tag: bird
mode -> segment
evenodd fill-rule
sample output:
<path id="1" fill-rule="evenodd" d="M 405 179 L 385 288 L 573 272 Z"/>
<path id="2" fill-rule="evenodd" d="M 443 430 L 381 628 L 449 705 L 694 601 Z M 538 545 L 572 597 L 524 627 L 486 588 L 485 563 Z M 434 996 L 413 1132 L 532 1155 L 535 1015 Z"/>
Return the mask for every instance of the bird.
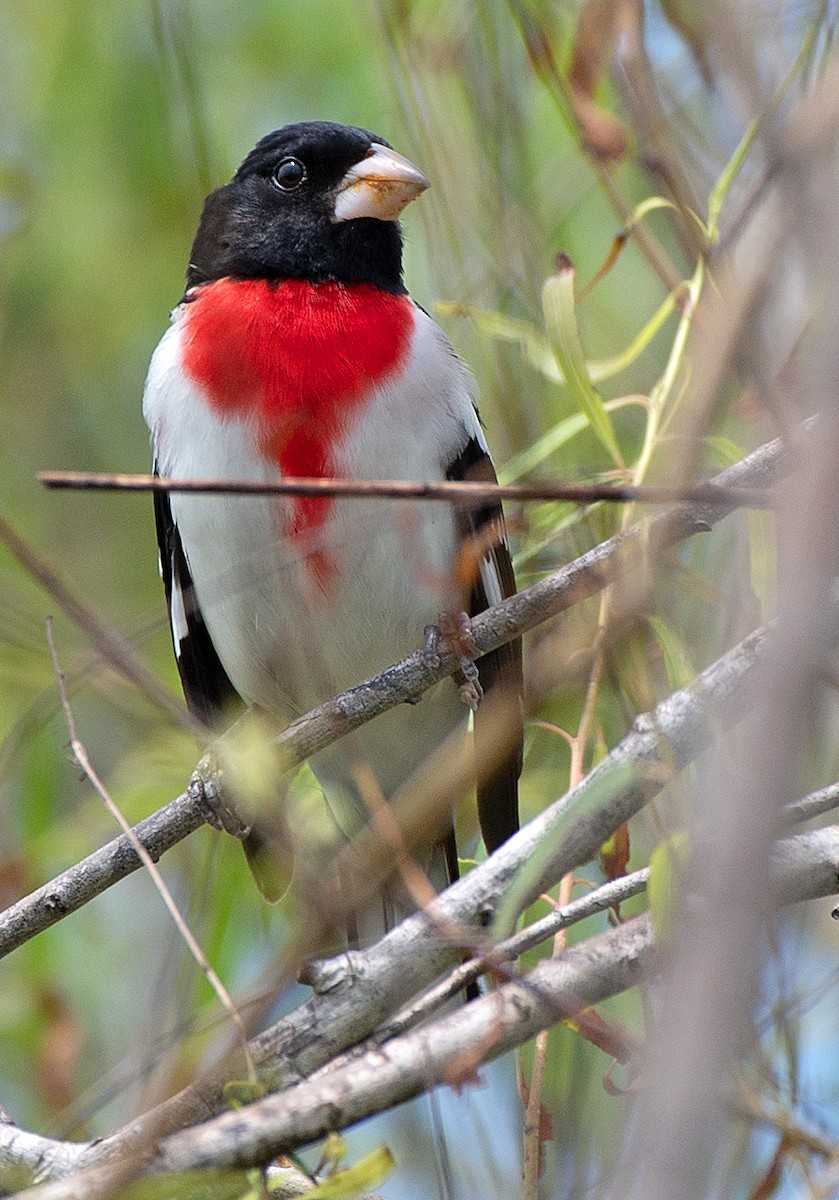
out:
<path id="1" fill-rule="evenodd" d="M 400 213 L 430 185 L 425 175 L 382 137 L 362 128 L 314 120 L 285 126 L 261 138 L 229 181 L 206 198 L 186 270 L 186 288 L 150 361 L 142 408 L 151 435 L 155 474 L 177 480 L 215 478 L 274 483 L 288 477 L 496 481 L 477 408 L 474 379 L 436 322 L 411 299 L 403 282 Z M 353 498 L 202 494 L 156 491 L 154 501 L 160 563 L 177 665 L 190 714 L 212 734 L 230 722 L 233 703 L 285 723 L 408 655 L 448 613 L 474 615 L 515 593 L 515 582 L 500 503 L 491 498 L 464 505 Z M 437 683 L 419 704 L 397 706 L 321 752 L 309 762 L 342 838 L 351 838 L 370 818 L 355 764 L 363 760 L 379 793 L 387 801 L 448 736 L 467 742 L 469 713 L 453 680 Z M 508 697 L 504 751 L 477 784 L 479 822 L 487 849 L 492 852 L 518 828 L 518 785 L 522 755 L 522 647 L 514 641 L 478 659 L 474 738 L 478 763 L 500 739 L 484 718 L 489 697 Z M 349 939 L 366 946 L 416 907 L 395 879 L 370 903 L 367 915 L 348 914 Z M 436 892 L 457 878 L 457 849 L 452 824 L 430 846 L 416 847 L 416 857 Z M 263 846 L 256 823 L 248 844 L 256 861 Z"/>

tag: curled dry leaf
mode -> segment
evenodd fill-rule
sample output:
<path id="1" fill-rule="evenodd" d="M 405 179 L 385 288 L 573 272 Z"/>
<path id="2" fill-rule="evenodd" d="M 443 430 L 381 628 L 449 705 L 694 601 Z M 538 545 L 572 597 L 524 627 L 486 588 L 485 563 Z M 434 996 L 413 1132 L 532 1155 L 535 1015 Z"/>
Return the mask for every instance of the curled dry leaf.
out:
<path id="1" fill-rule="evenodd" d="M 612 56 L 622 10 L 625 6 L 624 0 L 588 0 L 580 12 L 568 75 L 571 92 L 571 102 L 585 148 L 598 159 L 611 162 L 620 159 L 626 152 L 628 140 L 626 132 L 614 116 L 598 105 L 595 99 L 596 90 Z"/>
<path id="2" fill-rule="evenodd" d="M 578 1032 L 588 1041 L 621 1063 L 626 1063 L 637 1048 L 637 1040 L 625 1027 L 613 1022 L 607 1022 L 594 1008 L 585 1008 L 576 1013 L 573 1018 L 568 1018 L 565 1023 Z"/>
<path id="3" fill-rule="evenodd" d="M 495 1045 L 501 1032 L 501 1025 L 493 1026 L 483 1041 L 463 1051 L 454 1058 L 443 1079 L 444 1083 L 452 1087 L 459 1093 L 464 1087 L 473 1086 L 478 1086 L 482 1083 L 478 1070 L 480 1066 L 486 1059 L 490 1049 Z"/>

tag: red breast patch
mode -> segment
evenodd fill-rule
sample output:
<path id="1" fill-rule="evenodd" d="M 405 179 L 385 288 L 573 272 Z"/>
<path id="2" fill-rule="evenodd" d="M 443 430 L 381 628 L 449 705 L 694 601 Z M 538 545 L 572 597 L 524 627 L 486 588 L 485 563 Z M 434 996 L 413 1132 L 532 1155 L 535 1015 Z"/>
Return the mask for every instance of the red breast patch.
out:
<path id="1" fill-rule="evenodd" d="M 370 285 L 313 284 L 297 281 L 235 280 L 228 278 L 198 288 L 185 311 L 182 362 L 184 370 L 202 389 L 219 415 L 257 421 L 260 452 L 287 476 L 329 477 L 335 470 L 334 446 L 349 429 L 371 389 L 400 367 L 408 351 L 413 320 L 408 297 L 386 293 Z M 303 497 L 296 501 L 289 534 L 300 535 L 323 523 L 333 501 Z M 330 572 L 322 555 L 313 555 L 312 565 L 321 583 Z"/>

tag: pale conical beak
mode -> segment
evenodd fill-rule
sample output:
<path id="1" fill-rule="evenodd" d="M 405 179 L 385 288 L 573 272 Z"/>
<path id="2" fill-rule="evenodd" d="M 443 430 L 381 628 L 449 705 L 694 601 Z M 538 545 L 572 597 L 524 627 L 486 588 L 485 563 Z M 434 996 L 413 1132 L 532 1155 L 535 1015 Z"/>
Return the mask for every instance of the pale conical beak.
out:
<path id="1" fill-rule="evenodd" d="M 373 143 L 366 157 L 347 172 L 337 188 L 333 219 L 337 222 L 366 217 L 382 220 L 396 220 L 406 205 L 429 186 L 429 181 L 422 172 L 407 159 L 388 147 Z"/>

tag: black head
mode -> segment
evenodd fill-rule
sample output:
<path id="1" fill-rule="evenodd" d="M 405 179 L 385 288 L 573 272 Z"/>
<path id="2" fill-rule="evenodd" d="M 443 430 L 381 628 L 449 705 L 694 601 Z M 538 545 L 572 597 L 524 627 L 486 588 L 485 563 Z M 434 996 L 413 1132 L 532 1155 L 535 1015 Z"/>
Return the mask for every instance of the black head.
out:
<path id="1" fill-rule="evenodd" d="M 387 142 L 366 130 L 323 122 L 291 124 L 263 138 L 245 160 L 231 182 L 208 195 L 191 253 L 187 276 L 188 287 L 223 277 L 328 280 L 350 283 L 371 283 L 392 292 L 404 292 L 401 276 L 401 235 L 396 218 L 404 206 L 428 185 L 419 169 L 391 150 Z"/>

